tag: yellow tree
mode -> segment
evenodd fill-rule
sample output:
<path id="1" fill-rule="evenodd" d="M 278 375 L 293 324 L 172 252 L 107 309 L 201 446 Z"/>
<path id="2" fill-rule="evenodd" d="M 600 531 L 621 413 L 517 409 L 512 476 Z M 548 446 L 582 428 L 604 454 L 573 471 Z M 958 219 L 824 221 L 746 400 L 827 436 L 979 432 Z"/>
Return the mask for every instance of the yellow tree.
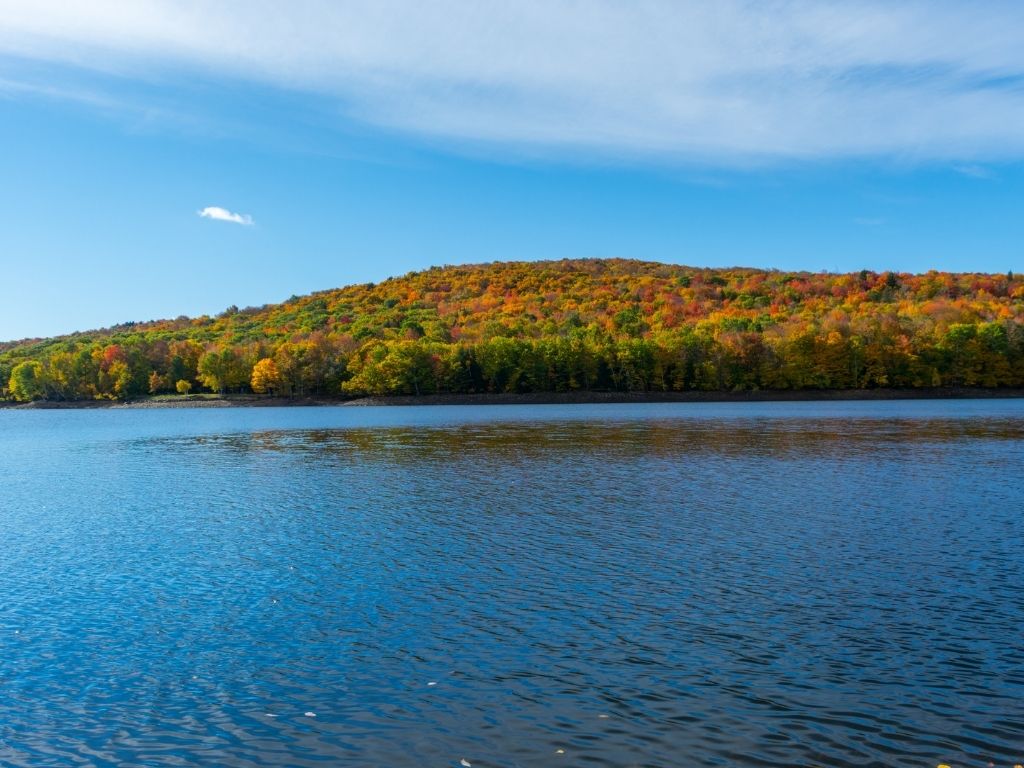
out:
<path id="1" fill-rule="evenodd" d="M 10 390 L 16 400 L 25 402 L 45 397 L 45 377 L 43 365 L 39 362 L 33 360 L 20 363 L 13 368 L 9 384 Z"/>
<path id="2" fill-rule="evenodd" d="M 281 375 L 277 366 L 273 359 L 269 358 L 263 358 L 256 363 L 253 369 L 251 380 L 251 386 L 253 391 L 259 394 L 268 393 L 272 394 L 281 387 Z"/>

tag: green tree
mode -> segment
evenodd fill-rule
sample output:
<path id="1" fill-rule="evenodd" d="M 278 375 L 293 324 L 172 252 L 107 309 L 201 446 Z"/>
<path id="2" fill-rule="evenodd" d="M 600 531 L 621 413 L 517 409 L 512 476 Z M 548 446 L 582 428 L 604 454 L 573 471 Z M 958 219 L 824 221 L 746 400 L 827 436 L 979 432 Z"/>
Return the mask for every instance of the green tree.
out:
<path id="1" fill-rule="evenodd" d="M 210 390 L 217 391 L 222 394 L 229 390 L 239 389 L 249 383 L 251 376 L 251 371 L 240 356 L 233 350 L 228 347 L 219 351 L 209 351 L 201 357 L 198 364 L 198 377 L 200 382 Z"/>
<path id="2" fill-rule="evenodd" d="M 46 392 L 46 384 L 43 365 L 34 359 L 17 364 L 12 370 L 9 384 L 9 388 L 16 401 L 26 402 L 42 398 Z"/>

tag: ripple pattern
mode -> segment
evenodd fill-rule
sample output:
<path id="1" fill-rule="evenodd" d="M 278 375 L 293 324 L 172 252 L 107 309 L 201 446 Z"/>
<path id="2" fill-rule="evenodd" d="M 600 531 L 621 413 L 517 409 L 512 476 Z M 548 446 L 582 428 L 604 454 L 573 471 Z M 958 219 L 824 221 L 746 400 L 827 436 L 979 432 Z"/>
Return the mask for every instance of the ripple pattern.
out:
<path id="1" fill-rule="evenodd" d="M 338 409 L 247 412 L 0 412 L 0 764 L 15 766 L 446 766 L 777 766 L 1011 766 L 1024 760 L 1024 405 L 929 403 L 750 405 L 722 412 L 690 405 L 481 409 L 483 417 L 445 408 L 387 409 L 388 414 L 347 414 Z"/>

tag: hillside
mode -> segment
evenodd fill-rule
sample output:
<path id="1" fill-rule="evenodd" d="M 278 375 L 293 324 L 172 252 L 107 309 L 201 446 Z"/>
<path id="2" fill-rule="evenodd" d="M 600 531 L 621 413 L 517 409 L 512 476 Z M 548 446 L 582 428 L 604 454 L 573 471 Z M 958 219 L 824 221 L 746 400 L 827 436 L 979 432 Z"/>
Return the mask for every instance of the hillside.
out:
<path id="1" fill-rule="evenodd" d="M 710 269 L 613 259 L 501 263 L 433 268 L 376 284 L 352 285 L 257 308 L 229 308 L 218 316 L 139 323 L 48 339 L 0 344 L 0 382 L 4 399 L 126 399 L 148 394 L 209 391 L 257 391 L 283 395 L 402 394 L 595 390 L 652 391 L 971 386 L 1024 386 L 1024 280 L 1010 274 L 798 273 L 741 268 Z"/>

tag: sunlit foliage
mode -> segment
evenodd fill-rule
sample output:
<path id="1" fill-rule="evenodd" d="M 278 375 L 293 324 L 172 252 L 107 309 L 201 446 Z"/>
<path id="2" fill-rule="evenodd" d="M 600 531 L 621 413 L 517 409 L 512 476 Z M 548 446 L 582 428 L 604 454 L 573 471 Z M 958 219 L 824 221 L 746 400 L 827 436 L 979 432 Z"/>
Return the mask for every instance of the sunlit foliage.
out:
<path id="1" fill-rule="evenodd" d="M 616 259 L 504 263 L 436 268 L 375 284 L 358 285 L 290 299 L 280 305 L 228 310 L 217 316 L 138 323 L 63 337 L 0 345 L 0 382 L 7 400 L 119 398 L 187 391 L 262 392 L 285 396 L 606 390 L 641 391 L 796 389 L 963 386 L 982 387 L 1024 386 L 1024 280 L 1009 274 L 798 273 L 737 268 L 707 269 Z"/>

